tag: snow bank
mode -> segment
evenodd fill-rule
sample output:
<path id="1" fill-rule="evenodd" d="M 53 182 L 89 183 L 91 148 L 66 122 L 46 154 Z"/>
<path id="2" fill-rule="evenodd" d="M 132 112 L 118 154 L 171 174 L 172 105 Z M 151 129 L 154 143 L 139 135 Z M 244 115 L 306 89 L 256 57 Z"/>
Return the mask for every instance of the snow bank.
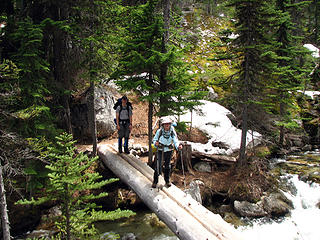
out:
<path id="1" fill-rule="evenodd" d="M 231 154 L 236 150 L 240 148 L 241 136 L 241 130 L 233 126 L 227 115 L 232 113 L 229 110 L 218 104 L 214 102 L 204 101 L 200 101 L 204 104 L 199 106 L 199 110 L 194 110 L 192 114 L 192 126 L 196 127 L 207 134 L 209 138 L 209 142 L 205 144 L 189 142 L 192 146 L 193 150 L 204 152 L 210 154 Z M 228 145 L 229 147 L 227 150 L 212 146 L 212 142 L 222 142 Z M 180 121 L 191 122 L 191 114 L 190 112 L 180 116 Z M 247 144 L 251 142 L 253 138 L 258 139 L 262 136 L 258 133 L 254 132 L 254 137 L 252 137 L 251 134 L 247 133 Z"/>

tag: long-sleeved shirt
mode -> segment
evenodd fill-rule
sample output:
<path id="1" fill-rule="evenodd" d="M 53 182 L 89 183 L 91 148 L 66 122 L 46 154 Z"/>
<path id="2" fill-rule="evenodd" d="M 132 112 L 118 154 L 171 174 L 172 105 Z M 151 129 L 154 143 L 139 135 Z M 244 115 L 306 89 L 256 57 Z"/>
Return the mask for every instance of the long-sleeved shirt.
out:
<path id="1" fill-rule="evenodd" d="M 158 140 L 160 145 L 163 145 L 163 147 L 159 146 L 159 148 L 163 149 L 164 152 L 171 151 L 173 147 L 169 147 L 173 144 L 176 149 L 178 149 L 179 145 L 179 143 L 176 132 L 172 126 L 170 126 L 170 130 L 169 131 L 165 131 L 163 127 L 159 128 L 156 133 L 153 139 L 153 144 L 156 146 L 155 144 Z M 161 130 L 163 132 L 160 134 Z"/>

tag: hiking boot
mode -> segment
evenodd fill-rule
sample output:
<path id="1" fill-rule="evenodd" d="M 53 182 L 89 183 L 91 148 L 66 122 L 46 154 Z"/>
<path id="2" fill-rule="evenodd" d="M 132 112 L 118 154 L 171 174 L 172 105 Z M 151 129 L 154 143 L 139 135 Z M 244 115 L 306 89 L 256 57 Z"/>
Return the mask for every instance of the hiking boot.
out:
<path id="1" fill-rule="evenodd" d="M 170 182 L 166 182 L 165 186 L 168 188 L 172 185 L 171 184 Z"/>
<path id="2" fill-rule="evenodd" d="M 152 186 L 152 188 L 156 188 L 157 184 L 155 183 L 153 183 Z"/>
<path id="3" fill-rule="evenodd" d="M 129 152 L 128 147 L 124 147 L 124 152 L 127 154 L 131 153 Z"/>

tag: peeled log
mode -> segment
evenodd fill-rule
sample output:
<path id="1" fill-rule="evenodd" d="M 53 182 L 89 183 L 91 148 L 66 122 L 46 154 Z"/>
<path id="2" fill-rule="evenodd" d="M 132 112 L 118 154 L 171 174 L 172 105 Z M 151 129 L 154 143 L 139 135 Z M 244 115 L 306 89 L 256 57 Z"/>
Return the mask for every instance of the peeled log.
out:
<path id="1" fill-rule="evenodd" d="M 217 162 L 221 164 L 231 165 L 235 163 L 237 161 L 235 157 L 228 156 L 224 155 L 212 154 L 206 154 L 201 152 L 195 151 L 193 151 L 192 154 L 193 157 L 199 158 L 204 161 L 210 161 Z"/>
<path id="2" fill-rule="evenodd" d="M 223 220 L 220 216 L 212 213 L 192 198 L 173 185 L 169 188 L 164 187 L 153 189 L 151 187 L 153 175 L 153 170 L 146 164 L 131 156 L 123 154 L 118 154 L 112 149 L 106 145 L 99 145 L 98 150 L 98 154 L 109 169 L 113 171 L 122 181 L 132 188 L 135 192 L 144 202 L 180 239 L 187 240 L 236 240 L 241 238 L 234 228 Z M 158 185 L 164 185 L 164 180 L 160 176 Z"/>

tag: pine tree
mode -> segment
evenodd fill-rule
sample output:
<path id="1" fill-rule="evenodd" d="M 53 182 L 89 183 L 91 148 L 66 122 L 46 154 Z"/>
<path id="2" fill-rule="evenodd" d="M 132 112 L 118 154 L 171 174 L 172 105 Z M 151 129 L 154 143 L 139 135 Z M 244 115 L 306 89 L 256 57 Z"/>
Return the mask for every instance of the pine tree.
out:
<path id="1" fill-rule="evenodd" d="M 278 109 L 280 120 L 278 123 L 279 129 L 279 138 L 278 142 L 280 147 L 282 147 L 284 143 L 286 128 L 291 128 L 298 125 L 293 120 L 290 109 L 294 108 L 293 104 L 294 100 L 293 98 L 294 94 L 292 94 L 302 87 L 302 83 L 306 80 L 306 75 L 309 70 L 296 59 L 301 59 L 306 52 L 302 47 L 301 41 L 299 37 L 292 35 L 295 31 L 294 24 L 290 12 L 291 7 L 292 9 L 296 5 L 292 5 L 290 0 L 276 0 L 276 10 L 278 10 L 277 25 L 278 23 L 277 30 L 274 37 L 277 42 L 276 51 L 278 64 L 274 71 L 274 78 L 269 82 L 270 96 L 271 102 L 276 104 L 272 109 Z"/>
<path id="2" fill-rule="evenodd" d="M 272 39 L 269 33 L 272 33 L 271 24 L 272 17 L 274 13 L 272 10 L 272 1 L 265 0 L 261 1 L 255 0 L 251 1 L 231 0 L 228 5 L 235 8 L 235 18 L 236 20 L 234 25 L 236 38 L 231 40 L 231 51 L 233 59 L 238 59 L 239 63 L 237 67 L 237 71 L 233 76 L 233 85 L 232 90 L 234 94 L 235 100 L 239 105 L 241 110 L 241 125 L 242 131 L 239 160 L 238 163 L 242 166 L 247 164 L 246 155 L 247 131 L 251 126 L 251 114 L 259 107 L 264 96 L 263 91 L 265 87 L 266 81 L 270 76 L 275 65 L 274 56 L 274 49 Z"/>
<path id="3" fill-rule="evenodd" d="M 148 124 L 149 146 L 151 150 L 152 132 L 152 119 L 154 106 L 159 105 L 160 111 L 156 114 L 163 116 L 184 111 L 183 107 L 192 104 L 196 104 L 195 98 L 192 92 L 193 88 L 190 84 L 191 77 L 187 75 L 187 68 L 182 60 L 182 51 L 176 48 L 172 42 L 170 44 L 169 33 L 169 1 L 165 6 L 165 19 L 157 8 L 159 1 L 155 0 L 151 0 L 146 3 L 137 6 L 128 8 L 130 13 L 128 18 L 129 24 L 127 27 L 127 37 L 123 40 L 123 44 L 121 50 L 122 57 L 120 59 L 118 69 L 112 77 L 119 80 L 117 82 L 124 90 L 138 90 L 146 94 L 141 98 L 148 101 L 149 105 L 148 110 Z M 152 159 L 151 153 L 148 160 L 150 165 Z"/>
<path id="4" fill-rule="evenodd" d="M 118 209 L 114 211 L 106 212 L 98 209 L 101 208 L 95 204 L 93 200 L 107 196 L 107 193 L 103 192 L 96 195 L 91 192 L 98 189 L 117 180 L 118 179 L 101 180 L 102 177 L 96 172 L 91 170 L 97 158 L 89 158 L 82 153 L 75 155 L 74 141 L 72 141 L 72 135 L 64 133 L 57 137 L 57 146 L 49 148 L 50 152 L 51 164 L 46 167 L 50 170 L 49 176 L 49 184 L 45 191 L 45 196 L 36 199 L 26 200 L 21 200 L 16 203 L 21 204 L 33 204 L 38 205 L 48 201 L 57 201 L 61 203 L 62 207 L 62 217 L 56 222 L 56 226 L 62 235 L 62 239 L 92 239 L 97 236 L 97 231 L 94 227 L 93 223 L 98 221 L 119 219 L 119 218 L 132 216 L 134 213 L 130 211 L 123 211 Z"/>

